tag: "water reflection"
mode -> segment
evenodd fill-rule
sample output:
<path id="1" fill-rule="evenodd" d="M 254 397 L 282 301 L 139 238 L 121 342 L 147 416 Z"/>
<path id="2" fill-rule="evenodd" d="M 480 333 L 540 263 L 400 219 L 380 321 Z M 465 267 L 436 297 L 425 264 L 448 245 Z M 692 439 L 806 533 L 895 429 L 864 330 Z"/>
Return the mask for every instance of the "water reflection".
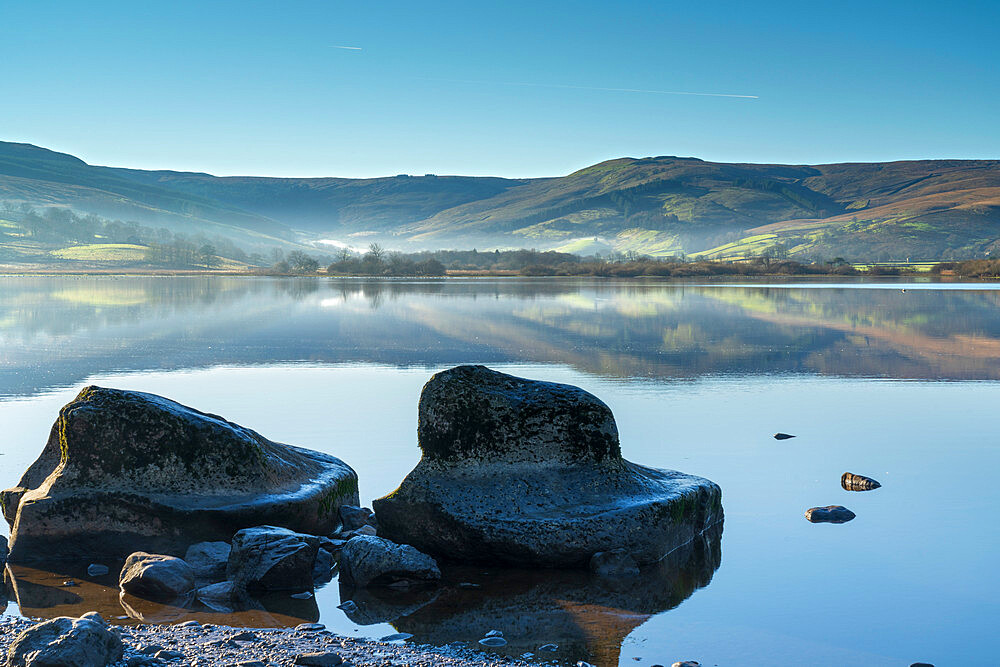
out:
<path id="1" fill-rule="evenodd" d="M 723 373 L 804 373 L 897 378 L 1000 379 L 1000 291 L 989 289 L 814 289 L 748 285 L 720 286 L 573 280 L 516 280 L 378 281 L 318 279 L 2 277 L 0 285 L 0 395 L 22 395 L 76 383 L 97 372 L 290 361 L 363 362 L 403 365 L 438 365 L 474 361 L 493 363 L 535 361 L 566 364 L 590 373 L 614 377 L 692 377 Z"/>
<path id="2" fill-rule="evenodd" d="M 290 598 L 286 593 L 270 594 L 260 597 L 243 599 L 222 613 L 192 600 L 184 604 L 165 604 L 146 600 L 130 595 L 119 595 L 118 580 L 120 565 L 108 574 L 96 577 L 86 574 L 86 566 L 63 563 L 28 566 L 8 564 L 4 573 L 5 595 L 0 595 L 0 600 L 9 599 L 17 603 L 22 615 L 35 618 L 76 617 L 88 611 L 96 611 L 113 623 L 177 623 L 192 620 L 201 622 L 263 628 L 276 627 L 293 627 L 301 623 L 318 621 L 320 613 L 315 599 L 302 600 Z M 66 586 L 67 581 L 73 582 L 73 586 Z"/>
<path id="3" fill-rule="evenodd" d="M 478 641 L 489 629 L 501 630 L 509 644 L 495 651 L 513 655 L 537 651 L 541 645 L 556 644 L 559 648 L 538 654 L 548 659 L 587 660 L 599 665 L 617 665 L 623 639 L 651 616 L 677 607 L 696 590 L 708 585 L 721 562 L 721 525 L 716 526 L 636 577 L 602 578 L 581 570 L 547 570 L 489 569 L 459 566 L 445 567 L 443 587 L 400 592 L 388 589 L 353 590 L 341 588 L 341 599 L 353 601 L 345 613 L 352 622 L 363 626 L 389 622 L 399 631 L 412 634 L 415 642 L 442 645 L 458 641 L 479 649 Z M 54 564 L 42 566 L 8 565 L 4 573 L 6 596 L 17 603 L 23 616 L 46 618 L 78 616 L 86 611 L 97 611 L 113 623 L 176 623 L 194 620 L 204 623 L 254 627 L 288 627 L 321 619 L 316 599 L 292 599 L 286 592 L 244 599 L 225 610 L 212 609 L 197 602 L 165 604 L 119 594 L 116 567 L 108 575 L 89 576 L 84 565 Z"/>
<path id="4" fill-rule="evenodd" d="M 341 591 L 342 599 L 351 599 L 358 607 L 347 615 L 359 626 L 389 621 L 398 631 L 412 634 L 416 642 L 441 645 L 459 641 L 479 649 L 478 641 L 490 630 L 501 630 L 508 645 L 491 650 L 517 656 L 529 651 L 545 658 L 574 662 L 581 659 L 600 665 L 618 665 L 621 646 L 626 636 L 652 616 L 678 606 L 696 590 L 708 585 L 721 562 L 721 524 L 636 577 L 602 578 L 578 570 L 535 570 L 463 568 L 445 569 L 445 588 L 402 593 L 385 590 Z M 537 650 L 548 643 L 559 646 L 553 651 Z M 464 587 L 459 584 L 476 584 L 478 588 Z"/>

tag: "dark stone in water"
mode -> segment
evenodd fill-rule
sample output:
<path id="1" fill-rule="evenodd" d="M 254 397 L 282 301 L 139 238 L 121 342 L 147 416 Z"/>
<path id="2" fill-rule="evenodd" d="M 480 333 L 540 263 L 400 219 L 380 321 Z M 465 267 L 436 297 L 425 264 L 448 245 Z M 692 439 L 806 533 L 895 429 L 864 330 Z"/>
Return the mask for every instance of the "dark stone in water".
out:
<path id="1" fill-rule="evenodd" d="M 842 475 L 841 484 L 844 489 L 850 491 L 863 491 L 872 490 L 882 487 L 879 482 L 871 478 L 861 475 L 846 472 Z"/>
<path id="2" fill-rule="evenodd" d="M 797 436 L 779 432 L 774 434 L 774 439 L 778 440 L 782 440 L 791 439 Z"/>
<path id="3" fill-rule="evenodd" d="M 722 520 L 721 490 L 716 484 L 699 477 L 637 465 L 622 458 L 615 421 L 610 409 L 596 397 L 577 387 L 518 378 L 478 366 L 462 366 L 436 374 L 423 388 L 419 406 L 418 437 L 423 458 L 395 492 L 374 502 L 380 536 L 411 545 L 429 554 L 459 561 L 557 567 L 586 567 L 594 553 L 625 548 L 640 565 L 654 562 Z"/>
<path id="4" fill-rule="evenodd" d="M 195 572 L 185 561 L 175 557 L 138 552 L 129 556 L 120 572 L 119 585 L 122 591 L 142 599 L 168 601 L 190 595 L 195 591 Z"/>
<path id="5" fill-rule="evenodd" d="M 372 536 L 359 536 L 348 541 L 341 553 L 340 566 L 341 570 L 340 577 L 342 583 L 360 588 L 371 586 L 391 586 L 400 581 L 419 583 L 436 583 L 441 577 L 441 573 L 434 559 L 409 545 L 396 544 L 386 539 Z"/>
<path id="6" fill-rule="evenodd" d="M 328 534 L 338 525 L 341 504 L 358 504 L 357 476 L 351 468 L 332 456 L 270 441 L 249 429 L 151 394 L 88 386 L 61 411 L 40 457 L 26 472 L 17 486 L 0 493 L 3 514 L 12 527 L 11 562 L 57 559 L 118 559 L 138 550 L 180 556 L 195 542 L 228 540 L 238 529 L 268 523 L 315 534 Z"/>
<path id="7" fill-rule="evenodd" d="M 805 512 L 805 516 L 810 522 L 817 523 L 844 523 L 852 520 L 857 516 L 853 512 L 842 506 L 832 506 L 810 508 Z"/>
<path id="8" fill-rule="evenodd" d="M 260 526 L 239 531 L 233 538 L 227 569 L 227 578 L 233 582 L 237 589 L 250 591 L 283 590 L 303 591 L 312 589 L 314 567 L 318 550 L 319 538 L 274 526 Z"/>

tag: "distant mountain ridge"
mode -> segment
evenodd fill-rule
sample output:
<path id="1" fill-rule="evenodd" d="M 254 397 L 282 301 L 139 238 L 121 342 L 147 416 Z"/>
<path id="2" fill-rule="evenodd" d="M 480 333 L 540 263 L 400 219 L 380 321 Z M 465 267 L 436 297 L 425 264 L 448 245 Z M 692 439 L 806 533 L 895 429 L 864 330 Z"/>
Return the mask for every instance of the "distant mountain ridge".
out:
<path id="1" fill-rule="evenodd" d="M 185 231 L 258 239 L 328 238 L 364 245 L 371 239 L 399 248 L 486 247 L 539 247 L 584 252 L 596 249 L 733 258 L 762 254 L 815 258 L 841 256 L 859 260 L 980 257 L 1000 251 L 1000 160 L 938 160 L 820 165 L 727 164 L 672 156 L 612 159 L 561 177 L 525 179 L 426 175 L 363 179 L 323 178 L 216 177 L 209 174 L 90 166 L 75 157 L 27 144 L 0 142 L 0 202 L 41 207 L 56 206 Z"/>

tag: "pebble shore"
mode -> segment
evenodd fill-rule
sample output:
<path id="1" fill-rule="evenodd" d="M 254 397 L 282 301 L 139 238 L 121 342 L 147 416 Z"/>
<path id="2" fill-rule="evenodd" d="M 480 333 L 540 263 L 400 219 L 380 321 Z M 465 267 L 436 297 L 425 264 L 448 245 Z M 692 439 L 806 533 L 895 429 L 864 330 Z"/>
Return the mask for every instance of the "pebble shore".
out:
<path id="1" fill-rule="evenodd" d="M 215 666 L 222 667 L 260 667 L 306 665 L 335 667 L 339 665 L 362 667 L 428 667 L 432 666 L 461 667 L 512 667 L 542 664 L 485 653 L 454 645 L 442 647 L 352 638 L 335 635 L 314 623 L 288 629 L 250 629 L 189 622 L 177 625 L 142 625 L 117 627 L 125 647 L 124 659 L 114 667 L 154 667 L 158 665 L 177 667 Z M 10 645 L 20 633 L 34 625 L 35 620 L 6 617 L 0 619 L 0 658 L 5 658 Z"/>

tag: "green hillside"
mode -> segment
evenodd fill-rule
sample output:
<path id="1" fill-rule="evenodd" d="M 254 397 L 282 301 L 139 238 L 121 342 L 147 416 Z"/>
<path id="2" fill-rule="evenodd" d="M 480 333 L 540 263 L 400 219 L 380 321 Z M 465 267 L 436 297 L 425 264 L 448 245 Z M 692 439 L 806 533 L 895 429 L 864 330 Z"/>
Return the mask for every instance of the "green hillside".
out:
<path id="1" fill-rule="evenodd" d="M 683 254 L 714 258 L 737 258 L 763 254 L 811 259 L 840 256 L 857 261 L 983 257 L 1000 250 L 1000 161 L 934 160 L 867 164 L 801 165 L 724 164 L 683 157 L 623 158 L 603 162 L 562 177 L 523 179 L 423 175 L 365 179 L 313 178 L 215 177 L 208 174 L 93 167 L 74 157 L 25 144 L 0 143 L 0 206 L 61 207 L 178 231 L 254 241 L 286 242 L 325 238 L 363 246 L 374 239 L 391 248 L 494 247 L 558 248 L 582 253 L 628 251 L 656 255 Z"/>

